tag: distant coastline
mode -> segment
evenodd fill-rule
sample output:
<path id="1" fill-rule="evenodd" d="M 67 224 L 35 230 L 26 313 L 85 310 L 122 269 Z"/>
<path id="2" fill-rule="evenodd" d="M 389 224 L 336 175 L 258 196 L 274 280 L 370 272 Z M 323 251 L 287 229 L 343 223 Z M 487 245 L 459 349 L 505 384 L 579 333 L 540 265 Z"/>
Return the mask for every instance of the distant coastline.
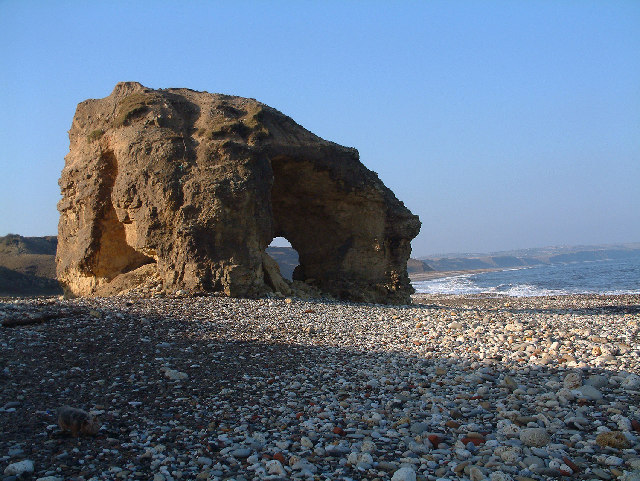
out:
<path id="1" fill-rule="evenodd" d="M 522 269 L 545 265 L 562 264 L 635 258 L 640 257 L 640 243 L 628 243 L 592 246 L 562 246 L 528 249 L 481 254 L 447 254 L 436 256 L 409 259 L 407 265 L 408 274 L 412 283 L 499 271 Z M 57 242 L 56 236 L 31 237 L 10 234 L 0 238 L 0 296 L 13 296 L 55 295 L 63 292 L 56 279 L 55 266 L 55 257 Z M 293 271 L 298 264 L 298 254 L 292 247 L 268 247 L 267 252 L 278 264 L 282 275 L 291 281 L 293 275 Z"/>
<path id="2" fill-rule="evenodd" d="M 416 260 L 423 263 L 425 267 L 438 271 L 479 271 L 483 269 L 505 269 L 531 267 L 541 265 L 561 264 L 575 262 L 613 260 L 640 257 L 640 243 L 625 243 L 588 246 L 556 246 L 487 253 L 466 253 L 446 254 L 420 257 Z"/>

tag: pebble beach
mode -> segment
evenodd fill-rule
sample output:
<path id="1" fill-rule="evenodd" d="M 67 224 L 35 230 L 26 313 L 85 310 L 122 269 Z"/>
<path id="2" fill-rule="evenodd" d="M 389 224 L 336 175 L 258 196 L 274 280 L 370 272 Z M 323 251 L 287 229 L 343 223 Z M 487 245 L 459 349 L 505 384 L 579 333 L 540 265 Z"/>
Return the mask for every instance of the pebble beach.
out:
<path id="1" fill-rule="evenodd" d="M 415 296 L 412 306 L 387 306 L 277 298 L 249 300 L 214 296 L 174 297 L 152 294 L 86 299 L 2 299 L 0 305 L 0 480 L 81 481 L 85 480 L 237 480 L 268 479 L 433 481 L 456 480 L 524 481 L 549 479 L 640 480 L 640 295 L 531 297 L 525 298 L 473 296 Z M 63 405 L 84 409 L 102 424 L 96 435 L 74 437 L 59 428 L 55 411 Z"/>

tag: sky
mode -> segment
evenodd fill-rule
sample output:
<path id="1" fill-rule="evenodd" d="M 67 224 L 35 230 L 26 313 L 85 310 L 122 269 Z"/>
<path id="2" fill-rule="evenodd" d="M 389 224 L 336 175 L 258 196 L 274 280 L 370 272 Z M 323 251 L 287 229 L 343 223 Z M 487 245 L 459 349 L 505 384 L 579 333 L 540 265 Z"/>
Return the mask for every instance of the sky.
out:
<path id="1" fill-rule="evenodd" d="M 0 0 L 0 234 L 51 235 L 57 233 L 59 189 L 57 183 L 69 146 L 67 132 L 79 101 L 108 96 L 118 81 L 137 81 L 151 88 L 182 87 L 254 98 L 280 110 L 320 137 L 358 149 L 362 163 L 374 172 L 422 222 L 421 234 L 412 242 L 413 256 L 461 252 L 484 252 L 554 245 L 640 242 L 640 1 L 623 1 L 374 1 L 159 1 L 111 2 Z"/>

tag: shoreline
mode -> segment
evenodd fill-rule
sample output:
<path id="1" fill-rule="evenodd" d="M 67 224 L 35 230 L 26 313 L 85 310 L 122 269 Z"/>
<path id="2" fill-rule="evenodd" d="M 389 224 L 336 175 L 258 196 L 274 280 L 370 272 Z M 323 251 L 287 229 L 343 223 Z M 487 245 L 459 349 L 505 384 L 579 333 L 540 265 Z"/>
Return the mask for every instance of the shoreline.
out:
<path id="1" fill-rule="evenodd" d="M 512 269 L 500 268 L 489 268 L 485 269 L 458 270 L 452 271 L 432 271 L 423 273 L 413 274 L 409 276 L 411 282 L 419 282 L 429 280 L 452 277 L 477 274 L 488 272 L 494 272 L 499 271 L 510 270 Z"/>

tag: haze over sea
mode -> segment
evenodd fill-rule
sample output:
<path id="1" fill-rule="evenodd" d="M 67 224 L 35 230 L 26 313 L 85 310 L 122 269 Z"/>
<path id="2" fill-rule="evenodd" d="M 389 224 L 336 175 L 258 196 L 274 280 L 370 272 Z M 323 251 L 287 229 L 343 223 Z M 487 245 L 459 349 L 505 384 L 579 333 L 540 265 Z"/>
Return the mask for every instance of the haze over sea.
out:
<path id="1" fill-rule="evenodd" d="M 429 280 L 412 282 L 417 293 L 436 294 L 491 294 L 523 297 L 549 295 L 588 294 L 640 294 L 640 256 L 622 259 L 551 264 L 530 267 L 460 275 Z"/>

